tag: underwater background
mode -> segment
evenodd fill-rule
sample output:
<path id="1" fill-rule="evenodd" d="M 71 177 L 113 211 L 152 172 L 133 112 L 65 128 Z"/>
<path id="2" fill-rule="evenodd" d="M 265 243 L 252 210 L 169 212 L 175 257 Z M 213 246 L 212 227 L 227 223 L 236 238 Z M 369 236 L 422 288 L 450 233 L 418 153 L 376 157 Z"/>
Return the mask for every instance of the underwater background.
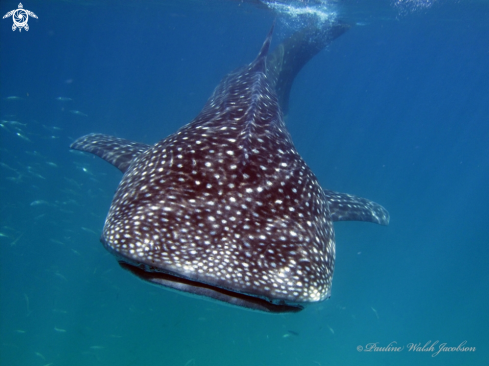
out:
<path id="1" fill-rule="evenodd" d="M 0 365 L 165 365 L 188 366 L 220 365 L 245 366 L 304 365 L 487 365 L 489 357 L 489 44 L 489 1 L 412 0 L 318 1 L 140 1 L 29 1 L 22 4 L 39 18 L 28 17 L 29 30 L 12 30 L 12 18 L 1 19 L 0 42 Z M 337 255 L 331 298 L 295 314 L 266 315 L 148 285 L 120 267 L 99 241 L 104 220 L 122 173 L 95 156 L 68 150 L 73 140 L 87 133 L 99 132 L 150 144 L 159 141 L 193 119 L 224 75 L 254 59 L 274 19 L 277 23 L 272 48 L 307 22 L 327 22 L 337 18 L 354 26 L 309 62 L 294 80 L 286 123 L 297 148 L 325 188 L 372 199 L 388 209 L 392 219 L 388 227 L 356 222 L 335 222 Z M 18 7 L 16 1 L 0 1 L 1 16 Z M 415 352 L 408 345 L 433 345 L 435 351 Z M 373 342 L 378 347 L 404 347 L 400 350 L 367 351 Z M 437 352 L 440 345 L 471 348 Z"/>

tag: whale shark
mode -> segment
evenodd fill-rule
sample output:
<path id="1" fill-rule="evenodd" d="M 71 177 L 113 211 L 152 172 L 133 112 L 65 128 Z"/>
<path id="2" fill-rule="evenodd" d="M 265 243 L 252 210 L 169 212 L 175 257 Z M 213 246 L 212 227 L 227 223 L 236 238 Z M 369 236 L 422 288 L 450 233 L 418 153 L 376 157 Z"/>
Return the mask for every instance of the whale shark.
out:
<path id="1" fill-rule="evenodd" d="M 335 240 L 333 222 L 349 220 L 367 221 L 387 226 L 390 214 L 379 204 L 363 198 L 322 188 L 317 178 L 298 152 L 286 127 L 280 101 L 287 103 L 291 80 L 296 73 L 288 71 L 283 62 L 291 57 L 286 46 L 275 53 L 272 65 L 267 61 L 273 30 L 273 25 L 255 60 L 224 77 L 195 119 L 172 134 L 153 145 L 95 133 L 81 137 L 72 143 L 70 148 L 95 154 L 119 169 L 124 174 L 112 202 L 102 232 L 101 241 L 105 248 L 115 256 L 121 267 L 150 283 L 238 306 L 271 313 L 298 312 L 307 305 L 330 298 L 335 258 Z M 281 98 L 276 94 L 277 84 L 283 84 Z M 299 68 L 307 61 L 306 57 L 297 63 Z"/>

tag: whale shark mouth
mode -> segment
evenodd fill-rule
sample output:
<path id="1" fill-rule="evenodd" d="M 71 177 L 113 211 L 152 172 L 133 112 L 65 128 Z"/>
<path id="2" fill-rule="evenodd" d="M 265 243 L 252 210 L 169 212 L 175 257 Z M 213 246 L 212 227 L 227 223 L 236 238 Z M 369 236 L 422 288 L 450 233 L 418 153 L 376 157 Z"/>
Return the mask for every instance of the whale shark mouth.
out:
<path id="1" fill-rule="evenodd" d="M 227 289 L 195 281 L 172 274 L 162 272 L 153 268 L 147 268 L 143 269 L 139 266 L 136 266 L 123 261 L 118 262 L 123 269 L 127 270 L 141 279 L 147 281 L 156 285 L 201 296 L 205 298 L 210 298 L 237 306 L 255 310 L 273 313 L 296 312 L 303 310 L 304 306 L 300 304 L 290 304 L 283 301 L 272 300 L 249 295 L 244 293 L 235 292 Z"/>

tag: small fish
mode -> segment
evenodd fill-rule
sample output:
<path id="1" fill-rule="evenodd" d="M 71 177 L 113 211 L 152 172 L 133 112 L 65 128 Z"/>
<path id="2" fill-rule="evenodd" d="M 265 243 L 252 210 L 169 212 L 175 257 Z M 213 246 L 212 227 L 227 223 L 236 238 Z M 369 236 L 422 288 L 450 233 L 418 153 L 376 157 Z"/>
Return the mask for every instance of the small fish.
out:
<path id="1" fill-rule="evenodd" d="M 16 331 L 15 329 L 15 332 L 21 334 L 25 334 L 26 332 L 26 331 L 21 329 L 17 329 Z"/>
<path id="2" fill-rule="evenodd" d="M 68 281 L 66 277 L 60 273 L 58 272 L 60 271 L 56 271 L 55 274 L 57 276 L 65 281 Z"/>
<path id="3" fill-rule="evenodd" d="M 0 162 L 0 166 L 6 169 L 13 170 L 11 171 L 16 171 L 17 173 L 17 170 L 13 168 L 12 168 L 6 164 L 2 162 Z"/>
<path id="4" fill-rule="evenodd" d="M 24 296 L 26 303 L 27 316 L 31 313 L 29 303 L 29 299 L 27 295 L 27 294 L 24 293 Z"/>
<path id="5" fill-rule="evenodd" d="M 77 251 L 73 249 L 71 249 L 73 253 L 79 256 L 81 256 L 81 254 Z"/>
<path id="6" fill-rule="evenodd" d="M 36 200 L 32 202 L 31 201 L 30 206 L 49 205 L 50 205 L 49 202 L 48 202 L 44 200 Z"/>
<path id="7" fill-rule="evenodd" d="M 19 126 L 24 127 L 28 124 L 21 123 L 17 121 L 4 121 L 6 120 L 2 121 L 3 122 L 9 124 L 13 126 Z"/>
<path id="8" fill-rule="evenodd" d="M 44 360 L 45 360 L 45 356 L 38 352 L 35 352 L 35 355 Z"/>
<path id="9" fill-rule="evenodd" d="M 30 174 L 38 178 L 45 179 L 43 180 L 47 179 L 40 174 L 36 172 L 31 168 L 33 167 L 28 167 L 27 170 Z"/>
<path id="10" fill-rule="evenodd" d="M 33 150 L 35 151 L 25 151 L 26 154 L 32 156 L 40 158 L 46 159 L 46 157 L 42 155 L 42 154 L 37 151 Z"/>
<path id="11" fill-rule="evenodd" d="M 372 310 L 375 314 L 377 318 L 378 320 L 379 318 L 379 317 L 376 309 L 372 307 L 371 308 Z"/>
<path id="12" fill-rule="evenodd" d="M 4 178 L 15 183 L 19 183 L 22 182 L 22 177 L 25 175 L 20 174 L 16 177 L 8 177 Z"/>
<path id="13" fill-rule="evenodd" d="M 93 230 L 85 227 L 81 227 L 81 229 L 87 232 L 94 234 L 98 236 L 99 234 Z"/>
<path id="14" fill-rule="evenodd" d="M 332 329 L 329 325 L 327 326 L 330 331 L 333 335 L 335 334 L 333 328 Z"/>
<path id="15" fill-rule="evenodd" d="M 90 349 L 95 350 L 99 350 L 104 349 L 107 347 L 101 346 L 91 346 Z"/>
<path id="16" fill-rule="evenodd" d="M 15 134 L 22 139 L 28 142 L 32 142 L 29 138 L 25 136 L 18 132 Z"/>
<path id="17" fill-rule="evenodd" d="M 22 100 L 22 98 L 17 96 L 9 96 L 5 98 L 5 99 L 9 101 L 18 100 Z"/>
<path id="18" fill-rule="evenodd" d="M 75 180 L 71 178 L 65 177 L 63 178 L 69 183 L 75 186 L 76 188 L 81 189 L 82 187 L 82 185 Z"/>
<path id="19" fill-rule="evenodd" d="M 54 313 L 67 314 L 68 312 L 68 311 L 60 309 L 53 309 L 52 312 Z"/>
<path id="20" fill-rule="evenodd" d="M 69 200 L 63 201 L 60 203 L 63 205 L 70 205 L 68 204 L 73 205 L 80 206 L 80 205 L 76 200 L 72 199 L 67 199 Z"/>
<path id="21" fill-rule="evenodd" d="M 47 130 L 51 131 L 51 132 L 63 130 L 59 127 L 53 126 L 48 126 L 43 124 L 42 126 Z"/>
<path id="22" fill-rule="evenodd" d="M 1 232 L 0 233 L 0 237 L 7 237 L 8 239 L 9 236 Z"/>
<path id="23" fill-rule="evenodd" d="M 75 150 L 69 150 L 70 152 L 71 153 L 75 155 L 82 156 L 84 156 L 83 152 Z"/>
<path id="24" fill-rule="evenodd" d="M 57 328 L 55 325 L 54 330 L 57 332 L 62 333 L 66 333 L 66 330 L 65 329 Z"/>
<path id="25" fill-rule="evenodd" d="M 58 165 L 56 163 L 48 161 L 47 163 L 46 161 L 46 164 L 52 167 L 58 167 Z"/>
<path id="26" fill-rule="evenodd" d="M 81 170 L 85 173 L 89 175 L 93 176 L 93 174 L 87 167 L 81 166 L 77 166 L 77 168 Z"/>
<path id="27" fill-rule="evenodd" d="M 74 99 L 67 97 L 57 97 L 56 100 L 64 102 L 71 101 Z"/>
<path id="28" fill-rule="evenodd" d="M 24 234 L 23 232 L 20 236 L 19 234 L 19 237 L 12 242 L 11 241 L 10 246 L 12 246 L 12 247 L 16 245 L 17 245 L 17 243 L 21 238 Z"/>
<path id="29" fill-rule="evenodd" d="M 88 115 L 80 111 L 76 110 L 70 110 L 71 113 L 82 116 L 87 117 L 88 117 Z"/>

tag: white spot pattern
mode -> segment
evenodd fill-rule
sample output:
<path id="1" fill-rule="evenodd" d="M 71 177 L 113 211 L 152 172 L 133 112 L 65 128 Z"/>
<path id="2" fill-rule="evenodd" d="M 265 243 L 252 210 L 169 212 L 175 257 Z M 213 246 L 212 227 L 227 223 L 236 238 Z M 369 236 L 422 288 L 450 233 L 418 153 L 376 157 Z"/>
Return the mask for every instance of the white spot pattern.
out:
<path id="1" fill-rule="evenodd" d="M 115 195 L 105 223 L 102 239 L 104 245 L 120 259 L 140 268 L 174 275 L 213 286 L 266 299 L 273 302 L 294 303 L 319 301 L 329 296 L 335 260 L 333 220 L 355 219 L 386 224 L 389 218 L 384 208 L 367 200 L 322 189 L 315 176 L 296 150 L 284 123 L 275 93 L 271 89 L 265 73 L 265 55 L 261 55 L 251 64 L 227 76 L 219 85 L 199 115 L 190 123 L 152 147 L 104 135 L 92 134 L 75 141 L 71 148 L 92 152 L 119 167 L 125 173 Z"/>

